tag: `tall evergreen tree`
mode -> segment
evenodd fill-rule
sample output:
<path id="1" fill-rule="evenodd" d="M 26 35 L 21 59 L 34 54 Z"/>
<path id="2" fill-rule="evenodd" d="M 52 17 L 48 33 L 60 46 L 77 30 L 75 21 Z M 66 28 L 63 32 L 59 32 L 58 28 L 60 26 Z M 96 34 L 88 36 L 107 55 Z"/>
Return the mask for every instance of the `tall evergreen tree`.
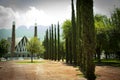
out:
<path id="1" fill-rule="evenodd" d="M 58 37 L 58 61 L 60 61 L 60 30 L 59 21 L 58 23 L 58 35 L 57 33 Z"/>
<path id="2" fill-rule="evenodd" d="M 51 57 L 53 61 L 54 58 L 54 43 L 53 30 L 53 23 L 51 26 L 51 52 L 52 50 L 51 54 L 52 52 Z"/>
<path id="3" fill-rule="evenodd" d="M 95 80 L 95 73 L 94 75 L 95 69 L 95 65 L 93 61 L 93 56 L 95 52 L 95 29 L 94 25 L 93 10 L 93 0 L 81 0 L 82 2 L 82 9 L 81 7 L 82 11 L 82 18 L 83 32 L 83 46 L 84 50 L 83 48 L 83 54 L 86 54 L 84 55 L 85 57 L 85 64 L 86 62 L 85 71 L 85 76 L 86 76 L 88 80 Z"/>
<path id="4" fill-rule="evenodd" d="M 49 33 L 50 33 L 49 36 L 50 39 L 49 44 L 50 55 L 49 59 L 51 59 L 52 55 L 52 44 L 51 46 L 52 42 L 52 38 L 51 33 L 51 28 L 50 26 Z"/>
<path id="5" fill-rule="evenodd" d="M 72 32 L 69 33 L 68 42 L 68 53 L 69 55 L 68 59 L 70 64 L 72 64 L 73 59 L 72 48 L 72 38 L 71 34 L 72 36 Z"/>
<path id="6" fill-rule="evenodd" d="M 69 61 L 69 57 L 68 48 L 68 38 L 66 36 L 65 40 L 65 44 L 66 50 L 66 63 L 70 62 Z"/>
<path id="7" fill-rule="evenodd" d="M 50 49 L 50 28 L 48 28 L 48 45 L 47 43 L 48 47 L 48 59 L 50 59 L 50 52 L 51 54 Z"/>
<path id="8" fill-rule="evenodd" d="M 46 56 L 45 54 L 47 60 L 48 58 L 49 48 L 48 43 L 49 45 L 48 41 L 49 43 L 48 38 L 48 30 L 47 28 L 46 35 Z"/>
<path id="9" fill-rule="evenodd" d="M 56 34 L 56 25 L 54 26 L 55 28 L 54 29 L 55 41 L 55 62 L 57 59 L 57 48 L 56 41 L 57 43 Z"/>
<path id="10" fill-rule="evenodd" d="M 82 14 L 81 9 L 81 0 L 77 0 L 76 3 L 76 13 L 77 19 L 76 28 L 76 32 L 77 40 L 76 38 L 77 43 L 76 41 L 77 49 L 77 60 L 78 58 L 77 64 L 81 66 L 82 68 L 82 57 L 83 59 L 82 54 L 82 32 L 81 19 L 81 12 Z"/>
<path id="11" fill-rule="evenodd" d="M 77 60 L 76 47 L 76 27 L 75 16 L 74 5 L 73 0 L 71 0 L 72 10 L 72 20 L 71 18 L 72 22 L 71 20 L 72 24 L 72 53 L 75 66 L 77 64 Z"/>

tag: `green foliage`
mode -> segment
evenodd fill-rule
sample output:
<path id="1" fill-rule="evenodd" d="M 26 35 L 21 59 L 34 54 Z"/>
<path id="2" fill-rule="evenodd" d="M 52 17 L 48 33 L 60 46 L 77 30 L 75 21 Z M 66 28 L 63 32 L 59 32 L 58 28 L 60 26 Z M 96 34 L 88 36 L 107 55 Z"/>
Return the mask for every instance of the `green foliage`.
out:
<path id="1" fill-rule="evenodd" d="M 115 8 L 112 14 L 111 15 L 112 27 L 113 25 L 115 30 L 120 32 L 120 8 Z"/>
<path id="2" fill-rule="evenodd" d="M 3 38 L 0 42 L 0 57 L 1 57 L 6 54 L 7 54 L 8 50 L 8 49 L 10 45 L 8 41 L 4 39 Z"/>
<path id="3" fill-rule="evenodd" d="M 37 39 L 39 38 L 35 37 L 34 38 L 30 38 L 32 39 L 28 42 L 27 46 L 27 50 L 31 53 L 35 53 L 33 54 L 38 53 L 43 53 L 45 51 L 43 45 L 42 47 L 42 43 Z"/>
<path id="4" fill-rule="evenodd" d="M 33 54 L 41 54 L 45 52 L 43 51 L 45 51 L 43 46 L 42 45 L 42 44 L 37 37 L 35 37 L 31 38 L 31 39 L 28 43 L 26 47 L 27 49 L 31 54 L 31 61 L 33 64 Z"/>
<path id="5" fill-rule="evenodd" d="M 57 45 L 58 43 L 58 54 L 57 52 L 58 56 L 58 60 L 59 62 L 61 58 L 60 47 L 60 26 L 58 21 L 57 29 L 58 33 L 57 32 L 58 41 Z"/>
<path id="6" fill-rule="evenodd" d="M 22 64 L 30 64 L 31 62 L 28 60 L 24 60 L 22 61 L 18 61 L 15 63 Z M 44 61 L 42 61 L 34 60 L 33 64 L 34 62 L 35 64 L 38 63 L 44 63 Z"/>
<path id="7" fill-rule="evenodd" d="M 65 46 L 65 49 L 66 53 L 65 51 L 66 55 L 66 62 L 68 63 L 72 63 L 73 56 L 72 53 L 72 24 L 71 20 L 68 20 L 64 21 L 64 22 L 62 26 L 63 32 L 62 36 L 63 34 L 63 39 L 65 39 L 65 44 L 64 42 Z"/>
<path id="8" fill-rule="evenodd" d="M 74 5 L 73 0 L 71 0 L 72 12 L 72 16 L 71 20 L 72 26 L 72 53 L 75 66 L 77 63 L 77 50 L 76 52 L 77 49 L 76 47 L 77 43 L 76 45 L 78 37 L 77 39 L 76 36 L 77 38 L 77 34 L 76 30 L 77 32 L 76 25 L 75 16 Z"/>
<path id="9" fill-rule="evenodd" d="M 95 22 L 95 26 L 97 33 L 98 34 L 108 30 L 111 28 L 109 20 L 109 18 L 107 18 L 107 16 L 99 14 L 96 14 L 94 18 Z"/>
<path id="10" fill-rule="evenodd" d="M 119 37 L 120 33 L 120 26 L 119 28 L 120 24 L 120 15 L 119 17 L 120 13 L 120 8 L 115 8 L 115 9 L 112 13 L 110 18 L 105 17 L 107 16 L 101 15 L 99 14 L 95 15 L 94 20 L 95 20 L 96 34 L 97 44 L 97 48 L 99 47 L 101 51 L 100 50 L 100 54 L 102 50 L 105 50 L 105 52 L 110 53 L 116 53 L 118 57 L 118 55 L 117 53 L 119 53 L 120 49 L 120 35 Z M 106 55 L 108 55 L 107 53 Z"/>
<path id="11" fill-rule="evenodd" d="M 107 59 L 106 61 L 106 59 L 102 59 L 100 64 L 98 64 L 96 60 L 94 62 L 97 64 L 95 65 L 108 66 L 120 67 L 120 60 L 111 59 Z"/>
<path id="12" fill-rule="evenodd" d="M 68 20 L 64 21 L 64 22 L 62 26 L 63 31 L 63 35 L 62 33 L 64 39 L 69 36 L 70 36 L 70 34 L 72 26 L 71 20 Z"/>
<path id="13" fill-rule="evenodd" d="M 107 16 L 99 14 L 96 14 L 94 18 L 95 22 L 96 36 L 96 41 L 97 45 L 96 48 L 96 52 L 98 57 L 97 58 L 99 63 L 100 61 L 100 56 L 102 51 L 108 49 L 109 38 L 108 37 L 108 31 L 110 30 L 110 26 L 109 19 L 108 20 Z"/>

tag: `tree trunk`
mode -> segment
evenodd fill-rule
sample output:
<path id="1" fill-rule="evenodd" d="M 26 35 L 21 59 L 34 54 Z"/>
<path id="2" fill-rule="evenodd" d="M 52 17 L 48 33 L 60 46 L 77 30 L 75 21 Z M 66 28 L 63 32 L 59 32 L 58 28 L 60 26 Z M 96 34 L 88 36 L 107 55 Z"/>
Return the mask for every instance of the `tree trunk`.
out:
<path id="1" fill-rule="evenodd" d="M 33 53 L 31 53 L 31 63 L 33 63 Z"/>
<path id="2" fill-rule="evenodd" d="M 66 63 L 70 62 L 69 61 L 68 57 L 69 59 L 69 54 L 67 53 L 69 53 L 68 49 L 69 51 L 68 46 L 69 43 L 68 42 L 68 37 L 67 36 L 65 43 L 66 41 Z"/>
<path id="3" fill-rule="evenodd" d="M 96 50 L 97 54 L 97 59 L 99 64 L 101 61 L 101 50 L 99 46 Z"/>
<path id="4" fill-rule="evenodd" d="M 57 59 L 57 49 L 56 40 L 57 42 L 56 37 L 56 26 L 55 26 L 54 30 L 55 34 L 54 32 L 55 36 L 55 62 Z"/>

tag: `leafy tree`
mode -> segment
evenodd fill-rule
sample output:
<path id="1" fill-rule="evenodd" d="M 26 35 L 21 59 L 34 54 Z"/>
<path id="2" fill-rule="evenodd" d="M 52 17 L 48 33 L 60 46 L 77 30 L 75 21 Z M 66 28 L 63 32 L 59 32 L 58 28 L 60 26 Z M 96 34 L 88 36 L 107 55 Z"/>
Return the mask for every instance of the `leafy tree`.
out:
<path id="1" fill-rule="evenodd" d="M 71 31 L 72 25 L 71 20 L 65 20 L 62 26 L 63 32 L 62 37 L 63 35 L 63 39 L 64 39 L 69 36 L 69 35 Z"/>
<path id="2" fill-rule="evenodd" d="M 111 47 L 112 45 L 111 49 L 115 54 L 116 52 L 116 55 L 120 57 L 119 55 L 120 49 L 120 8 L 115 8 L 112 14 L 111 15 L 111 25 L 113 28 L 111 31 L 110 37 L 110 41 L 112 41 L 110 45 Z"/>
<path id="3" fill-rule="evenodd" d="M 37 37 L 35 37 L 31 38 L 31 39 L 28 43 L 26 47 L 27 49 L 31 54 L 31 62 L 33 62 L 33 56 L 34 54 L 43 53 L 44 51 L 44 46 L 43 48 L 42 44 Z"/>
<path id="4" fill-rule="evenodd" d="M 63 35 L 63 39 L 65 39 L 65 48 L 66 52 L 65 50 L 66 56 L 66 63 L 70 63 L 68 62 L 72 63 L 72 53 L 71 49 L 72 45 L 72 40 L 71 42 L 72 38 L 71 33 L 72 35 L 71 31 L 72 33 L 71 28 L 72 30 L 72 24 L 70 20 L 66 20 L 66 22 L 65 20 L 62 26 L 63 32 L 62 37 Z"/>
<path id="5" fill-rule="evenodd" d="M 109 20 L 105 15 L 96 14 L 94 18 L 95 22 L 96 34 L 96 40 L 97 44 L 96 49 L 97 58 L 99 63 L 101 62 L 100 56 L 102 51 L 107 49 L 109 40 L 108 37 L 108 33 L 106 32 L 110 29 Z"/>
<path id="6" fill-rule="evenodd" d="M 10 45 L 8 41 L 4 39 L 3 38 L 0 42 L 0 57 L 2 57 L 6 54 L 8 53 L 8 49 Z"/>

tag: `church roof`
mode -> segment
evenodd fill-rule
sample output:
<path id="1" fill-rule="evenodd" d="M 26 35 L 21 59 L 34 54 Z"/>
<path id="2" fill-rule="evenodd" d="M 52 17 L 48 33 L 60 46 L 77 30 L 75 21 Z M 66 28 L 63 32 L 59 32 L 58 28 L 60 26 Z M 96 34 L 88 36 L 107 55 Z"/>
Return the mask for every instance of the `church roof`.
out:
<path id="1" fill-rule="evenodd" d="M 15 50 L 21 52 L 22 51 L 26 51 L 26 46 L 28 42 L 28 40 L 26 36 L 24 36 L 18 43 L 15 47 Z"/>

